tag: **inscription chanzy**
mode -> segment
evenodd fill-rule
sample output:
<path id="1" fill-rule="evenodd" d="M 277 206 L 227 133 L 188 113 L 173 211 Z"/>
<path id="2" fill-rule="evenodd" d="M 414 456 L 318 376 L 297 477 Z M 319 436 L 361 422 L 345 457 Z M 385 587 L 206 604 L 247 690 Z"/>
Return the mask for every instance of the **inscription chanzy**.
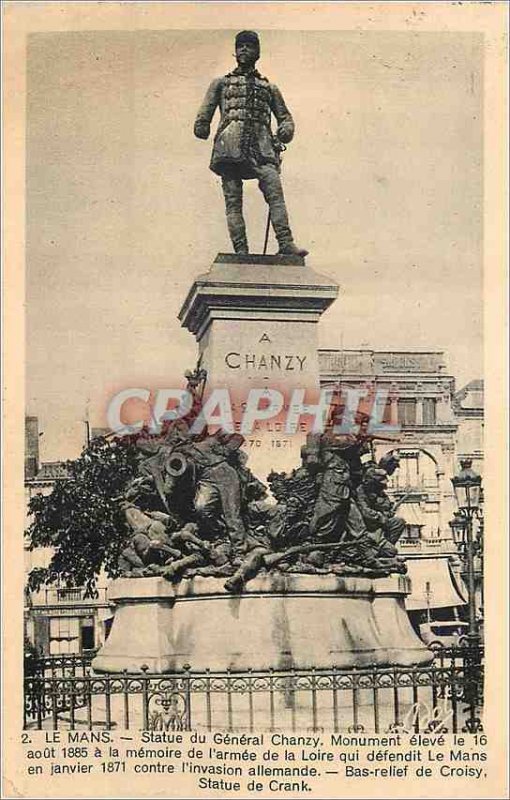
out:
<path id="1" fill-rule="evenodd" d="M 225 362 L 228 368 L 234 370 L 240 369 L 251 370 L 286 371 L 294 371 L 303 372 L 307 356 L 302 356 L 295 354 L 277 354 L 271 353 L 267 354 L 241 353 L 235 351 L 231 351 L 225 355 Z"/>

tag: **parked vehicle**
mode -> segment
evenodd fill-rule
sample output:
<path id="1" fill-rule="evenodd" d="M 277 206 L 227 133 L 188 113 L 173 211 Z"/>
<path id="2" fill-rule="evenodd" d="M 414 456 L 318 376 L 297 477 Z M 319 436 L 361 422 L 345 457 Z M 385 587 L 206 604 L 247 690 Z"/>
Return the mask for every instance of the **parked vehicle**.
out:
<path id="1" fill-rule="evenodd" d="M 434 621 L 422 623 L 419 627 L 419 635 L 426 645 L 441 645 L 445 647 L 451 647 L 458 646 L 463 642 L 459 641 L 468 634 L 468 622 L 456 620 L 434 622 Z"/>

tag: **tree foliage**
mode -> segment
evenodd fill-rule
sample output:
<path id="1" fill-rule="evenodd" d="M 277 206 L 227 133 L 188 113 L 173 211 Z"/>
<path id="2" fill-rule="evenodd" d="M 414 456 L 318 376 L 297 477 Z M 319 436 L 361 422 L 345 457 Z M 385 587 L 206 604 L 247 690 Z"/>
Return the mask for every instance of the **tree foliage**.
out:
<path id="1" fill-rule="evenodd" d="M 104 569 L 110 578 L 118 575 L 117 560 L 129 533 L 123 516 L 120 512 L 118 499 L 136 471 L 137 455 L 134 437 L 108 439 L 99 437 L 90 442 L 78 459 L 65 463 L 69 478 L 58 480 L 49 495 L 38 494 L 31 499 L 28 511 L 34 517 L 27 531 L 30 551 L 40 547 L 51 547 L 54 551 L 48 568 L 33 568 L 28 579 L 28 590 L 37 591 L 41 585 L 59 582 L 67 586 L 85 586 L 87 594 L 93 595 L 99 573 Z"/>

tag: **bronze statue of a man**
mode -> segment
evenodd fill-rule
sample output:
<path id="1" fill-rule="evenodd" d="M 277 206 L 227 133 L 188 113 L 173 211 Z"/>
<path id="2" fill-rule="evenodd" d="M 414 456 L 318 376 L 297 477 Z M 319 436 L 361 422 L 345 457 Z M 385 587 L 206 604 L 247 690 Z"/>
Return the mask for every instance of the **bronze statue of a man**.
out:
<path id="1" fill-rule="evenodd" d="M 237 68 L 223 77 L 213 80 L 196 117 L 194 132 L 198 138 L 207 139 L 210 132 L 210 124 L 215 111 L 219 106 L 221 117 L 213 147 L 210 169 L 221 177 L 225 200 L 228 229 L 236 253 L 248 253 L 248 245 L 242 208 L 243 180 L 256 179 L 269 207 L 270 218 L 279 246 L 279 254 L 307 255 L 307 251 L 295 246 L 289 223 L 280 176 L 280 158 L 282 145 L 291 141 L 294 134 L 294 121 L 278 88 L 261 75 L 254 67 L 260 55 L 259 37 L 254 31 L 243 31 L 237 34 L 235 41 Z M 278 124 L 276 137 L 271 130 L 271 113 L 275 116 Z"/>

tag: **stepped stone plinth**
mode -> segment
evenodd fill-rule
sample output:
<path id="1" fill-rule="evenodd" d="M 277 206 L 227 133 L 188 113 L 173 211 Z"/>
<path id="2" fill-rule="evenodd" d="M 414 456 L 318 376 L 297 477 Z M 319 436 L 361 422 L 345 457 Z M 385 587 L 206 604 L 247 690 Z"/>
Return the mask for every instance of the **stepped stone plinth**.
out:
<path id="1" fill-rule="evenodd" d="M 205 670 L 328 669 L 397 664 L 404 665 L 428 663 L 434 657 L 413 631 L 403 602 L 411 586 L 407 577 L 396 575 L 377 579 L 320 575 L 269 573 L 255 578 L 248 583 L 242 595 L 232 595 L 226 592 L 221 579 L 209 577 L 185 579 L 175 586 L 159 577 L 120 579 L 113 582 L 109 594 L 116 606 L 114 623 L 108 640 L 91 665 L 96 672 L 140 672 L 146 666 L 151 673 L 178 672 L 189 665 L 194 670 Z"/>

